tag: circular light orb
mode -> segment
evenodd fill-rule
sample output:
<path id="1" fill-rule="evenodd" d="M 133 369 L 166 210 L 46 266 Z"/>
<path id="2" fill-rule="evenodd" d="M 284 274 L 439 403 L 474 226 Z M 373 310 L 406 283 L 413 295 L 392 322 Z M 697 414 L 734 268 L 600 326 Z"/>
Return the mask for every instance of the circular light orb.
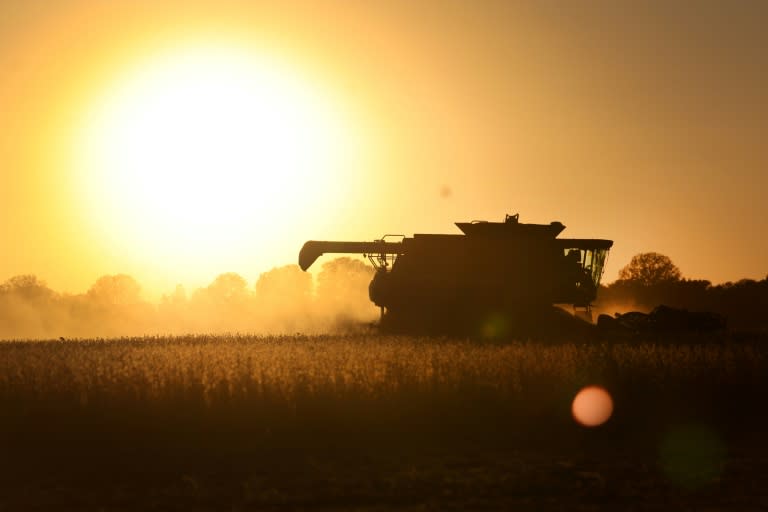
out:
<path id="1" fill-rule="evenodd" d="M 611 417 L 613 410 L 613 401 L 610 394 L 603 388 L 598 386 L 588 386 L 579 391 L 575 397 L 572 404 L 572 414 L 575 420 L 580 424 L 587 427 L 595 427 L 603 424 Z"/>

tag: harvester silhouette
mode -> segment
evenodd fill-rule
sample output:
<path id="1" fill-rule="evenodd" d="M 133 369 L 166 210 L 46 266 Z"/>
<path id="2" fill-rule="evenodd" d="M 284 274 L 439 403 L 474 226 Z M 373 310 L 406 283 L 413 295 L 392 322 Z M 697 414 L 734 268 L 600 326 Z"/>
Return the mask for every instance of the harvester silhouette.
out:
<path id="1" fill-rule="evenodd" d="M 506 215 L 504 222 L 473 221 L 455 223 L 464 234 L 416 234 L 393 242 L 391 235 L 369 242 L 307 241 L 299 252 L 299 265 L 305 271 L 322 255 L 328 253 L 356 253 L 366 255 L 377 270 L 369 286 L 369 297 L 382 311 L 380 326 L 383 331 L 404 332 L 457 333 L 487 335 L 544 333 L 559 327 L 569 330 L 572 326 L 564 316 L 583 325 L 589 325 L 553 306 L 557 304 L 572 305 L 575 311 L 588 314 L 592 302 L 596 297 L 606 258 L 613 241 L 600 239 L 566 239 L 557 237 L 566 227 L 558 221 L 545 224 L 521 224 L 517 215 Z"/>

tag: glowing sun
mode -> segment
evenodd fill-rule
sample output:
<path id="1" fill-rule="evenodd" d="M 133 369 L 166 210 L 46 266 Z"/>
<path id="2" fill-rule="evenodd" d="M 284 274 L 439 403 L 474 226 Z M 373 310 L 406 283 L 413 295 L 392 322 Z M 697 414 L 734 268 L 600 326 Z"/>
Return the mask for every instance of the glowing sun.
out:
<path id="1" fill-rule="evenodd" d="M 350 149 L 343 121 L 332 101 L 286 65 L 261 55 L 238 49 L 214 46 L 179 49 L 149 58 L 124 74 L 94 103 L 84 121 L 77 147 L 77 161 L 89 210 L 97 218 L 103 233 L 169 255 L 194 248 L 200 258 L 210 257 L 217 249 L 225 252 L 238 251 L 248 239 L 278 237 L 296 225 L 318 206 L 335 200 L 343 180 L 341 158 Z"/>

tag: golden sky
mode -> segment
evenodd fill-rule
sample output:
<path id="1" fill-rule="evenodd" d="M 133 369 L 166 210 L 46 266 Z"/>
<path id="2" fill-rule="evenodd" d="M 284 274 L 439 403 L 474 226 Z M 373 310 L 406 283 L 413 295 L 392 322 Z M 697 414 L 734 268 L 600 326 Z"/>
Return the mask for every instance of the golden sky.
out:
<path id="1" fill-rule="evenodd" d="M 662 1 L 509 2 L 505 1 L 325 2 L 12 0 L 0 2 L 0 176 L 0 281 L 20 273 L 35 273 L 56 290 L 83 291 L 101 275 L 121 272 L 133 275 L 151 295 L 171 290 L 176 283 L 197 287 L 230 270 L 251 280 L 274 266 L 295 262 L 300 245 L 307 239 L 369 240 L 387 233 L 458 232 L 452 222 L 476 219 L 501 220 L 505 213 L 520 213 L 524 222 L 562 221 L 568 228 L 561 236 L 610 238 L 616 241 L 604 276 L 609 282 L 637 252 L 656 251 L 669 255 L 687 277 L 723 281 L 768 274 L 768 208 L 763 198 L 768 186 L 768 67 L 765 63 L 767 6 L 764 2 Z"/>

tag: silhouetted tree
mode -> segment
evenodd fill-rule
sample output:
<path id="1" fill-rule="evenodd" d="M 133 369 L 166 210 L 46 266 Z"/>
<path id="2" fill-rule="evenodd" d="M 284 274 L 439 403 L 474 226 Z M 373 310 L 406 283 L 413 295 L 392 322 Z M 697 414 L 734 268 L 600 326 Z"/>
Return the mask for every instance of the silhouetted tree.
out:
<path id="1" fill-rule="evenodd" d="M 623 281 L 627 281 L 647 286 L 651 286 L 660 284 L 680 281 L 681 277 L 681 273 L 679 269 L 671 260 L 668 256 L 654 252 L 639 253 L 633 257 L 629 264 L 620 270 L 619 279 Z"/>
<path id="2" fill-rule="evenodd" d="M 135 305 L 142 302 L 140 295 L 141 287 L 131 276 L 124 274 L 117 274 L 115 275 L 106 275 L 99 278 L 91 287 L 86 294 L 88 299 L 99 305 L 105 306 L 110 305 L 116 306 Z"/>
<path id="3" fill-rule="evenodd" d="M 103 275 L 93 284 L 84 296 L 71 298 L 71 311 L 73 320 L 90 335 L 108 336 L 121 335 L 134 335 L 146 333 L 154 329 L 156 309 L 150 304 L 142 299 L 140 286 L 134 278 L 125 274 Z"/>
<path id="4" fill-rule="evenodd" d="M 362 261 L 353 259 L 349 257 L 340 257 L 325 263 L 318 274 L 316 295 L 319 307 L 323 310 L 333 314 L 339 319 L 343 318 L 358 321 L 376 319 L 379 310 L 373 306 L 368 297 L 368 287 L 374 273 L 374 269 Z"/>
<path id="5" fill-rule="evenodd" d="M 252 321 L 251 317 L 253 296 L 249 291 L 247 281 L 237 273 L 229 272 L 218 275 L 209 286 L 196 290 L 192 295 L 190 302 L 190 313 L 193 320 L 192 328 L 197 330 L 216 331 L 243 331 L 250 328 Z"/>
<path id="6" fill-rule="evenodd" d="M 294 307 L 304 305 L 311 299 L 312 291 L 312 277 L 310 273 L 302 271 L 297 265 L 293 264 L 274 268 L 267 272 L 261 274 L 255 285 L 257 297 L 261 300 L 274 306 L 284 304 L 288 306 L 293 305 Z"/>
<path id="7" fill-rule="evenodd" d="M 267 330 L 278 331 L 294 332 L 309 328 L 312 321 L 313 289 L 312 275 L 301 270 L 297 265 L 293 264 L 278 267 L 261 274 L 255 285 L 257 307 L 260 324 Z"/>
<path id="8" fill-rule="evenodd" d="M 372 268 L 361 261 L 346 257 L 341 257 L 324 263 L 318 276 L 317 296 L 319 300 L 334 302 L 348 302 L 351 296 L 354 300 L 363 296 L 367 301 L 368 285 L 374 273 Z"/>
<path id="9" fill-rule="evenodd" d="M 0 337 L 38 338 L 51 336 L 54 326 L 60 323 L 61 305 L 61 296 L 52 290 L 42 281 L 33 275 L 18 275 L 9 279 L 0 286 Z"/>
<path id="10" fill-rule="evenodd" d="M 229 272 L 218 275 L 215 279 L 204 291 L 207 299 L 215 304 L 228 306 L 240 304 L 246 301 L 249 296 L 247 281 L 237 273 Z"/>
<path id="11" fill-rule="evenodd" d="M 54 291 L 47 287 L 46 283 L 35 276 L 36 275 L 19 275 L 12 277 L 0 286 L 0 294 L 11 294 L 18 298 L 30 301 L 50 300 L 56 295 Z"/>

